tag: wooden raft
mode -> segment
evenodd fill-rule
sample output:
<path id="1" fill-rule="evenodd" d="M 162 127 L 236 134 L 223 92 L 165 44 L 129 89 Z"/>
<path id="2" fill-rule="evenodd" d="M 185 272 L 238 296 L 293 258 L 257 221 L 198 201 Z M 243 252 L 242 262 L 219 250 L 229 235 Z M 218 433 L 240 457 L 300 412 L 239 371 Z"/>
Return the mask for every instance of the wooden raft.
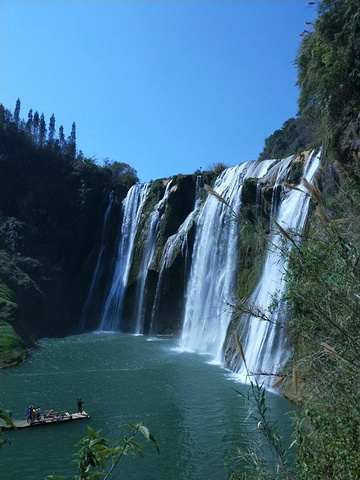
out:
<path id="1" fill-rule="evenodd" d="M 22 428 L 47 425 L 61 423 L 65 422 L 70 421 L 82 420 L 90 418 L 90 415 L 84 411 L 80 414 L 81 413 L 75 413 L 69 414 L 71 413 L 65 412 L 53 412 L 47 416 L 45 415 L 41 415 L 40 419 L 37 419 L 30 422 L 26 420 L 16 420 L 13 422 L 16 428 Z"/>

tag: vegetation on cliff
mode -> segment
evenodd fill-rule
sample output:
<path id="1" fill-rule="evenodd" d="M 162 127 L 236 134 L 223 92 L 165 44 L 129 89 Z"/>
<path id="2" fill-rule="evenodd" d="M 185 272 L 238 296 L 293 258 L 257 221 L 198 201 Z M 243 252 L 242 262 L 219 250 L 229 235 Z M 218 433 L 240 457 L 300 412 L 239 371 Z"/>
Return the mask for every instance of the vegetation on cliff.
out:
<path id="1" fill-rule="evenodd" d="M 316 134 L 318 127 L 317 121 L 310 119 L 305 119 L 301 117 L 291 118 L 284 122 L 283 126 L 265 139 L 265 145 L 263 150 L 259 156 L 259 160 L 272 159 L 278 159 L 285 158 L 291 155 L 301 152 L 310 148 L 314 148 L 319 146 L 319 142 L 316 138 Z"/>
<path id="2" fill-rule="evenodd" d="M 2 202 L 0 224 L 1 258 L 0 270 L 2 281 L 1 301 L 4 305 L 0 320 L 10 322 L 28 345 L 41 336 L 69 332 L 74 326 L 74 320 L 79 314 L 79 283 L 84 271 L 84 263 L 93 261 L 92 251 L 97 248 L 102 225 L 102 219 L 109 192 L 113 190 L 118 202 L 122 200 L 132 184 L 138 180 L 135 171 L 128 164 L 106 161 L 101 167 L 93 159 L 85 158 L 81 151 L 77 152 L 76 141 L 76 127 L 74 122 L 67 140 L 62 125 L 56 136 L 54 115 L 50 118 L 48 130 L 43 115 L 30 111 L 26 122 L 20 118 L 20 100 L 17 100 L 13 114 L 1 105 L 0 109 L 1 153 L 1 180 Z"/>
<path id="3" fill-rule="evenodd" d="M 318 4 L 318 18 L 311 27 L 311 31 L 304 36 L 296 61 L 298 69 L 298 84 L 300 88 L 300 95 L 299 99 L 300 115 L 305 118 L 314 120 L 319 126 L 318 137 L 325 146 L 331 148 L 324 151 L 334 151 L 345 160 L 346 153 L 341 143 L 342 136 L 347 135 L 349 126 L 358 118 L 360 101 L 360 8 L 358 0 L 321 0 Z"/>
<path id="4" fill-rule="evenodd" d="M 298 117 L 287 120 L 282 127 L 265 140 L 265 147 L 259 158 L 280 158 L 306 149 L 323 146 L 325 156 L 335 157 L 343 163 L 353 163 L 355 154 L 360 150 L 359 137 L 360 133 L 359 118 L 360 94 L 360 23 L 359 2 L 355 0 L 322 0 L 314 3 L 318 10 L 318 17 L 314 23 L 308 22 L 302 34 L 303 38 L 296 60 L 298 71 L 298 85 L 300 89 Z"/>
<path id="5" fill-rule="evenodd" d="M 308 186 L 315 207 L 316 217 L 311 223 L 307 234 L 299 249 L 294 249 L 290 257 L 290 268 L 288 272 L 288 289 L 286 299 L 293 314 L 289 332 L 296 350 L 288 368 L 295 372 L 296 383 L 292 385 L 292 393 L 302 408 L 296 427 L 299 479 L 313 478 L 358 479 L 360 472 L 360 352 L 359 320 L 357 313 L 360 308 L 360 244 L 359 240 L 360 198 L 358 187 L 350 178 L 339 176 L 338 192 L 327 195 L 316 187 Z"/>
<path id="6" fill-rule="evenodd" d="M 304 37 L 297 57 L 300 116 L 287 122 L 265 142 L 265 155 L 269 152 L 275 157 L 288 154 L 286 142 L 293 144 L 300 139 L 298 125 L 310 126 L 311 140 L 307 146 L 323 145 L 322 166 L 315 186 L 306 185 L 312 198 L 312 211 L 306 232 L 297 248 L 292 248 L 287 274 L 288 288 L 285 299 L 292 315 L 289 333 L 294 349 L 292 358 L 276 384 L 282 383 L 284 391 L 301 406 L 296 419 L 293 447 L 296 453 L 295 468 L 274 470 L 263 465 L 257 451 L 251 453 L 252 471 L 239 477 L 234 473 L 234 478 L 321 480 L 327 477 L 342 480 L 355 480 L 360 478 L 360 367 L 359 304 L 360 274 L 359 208 L 360 160 L 360 3 L 356 0 L 323 0 L 316 2 L 319 18 L 302 33 Z M 284 232 L 284 241 L 290 240 L 295 232 Z M 256 406 L 260 412 L 263 405 L 262 400 Z M 278 439 L 274 438 L 272 448 L 276 447 Z"/>

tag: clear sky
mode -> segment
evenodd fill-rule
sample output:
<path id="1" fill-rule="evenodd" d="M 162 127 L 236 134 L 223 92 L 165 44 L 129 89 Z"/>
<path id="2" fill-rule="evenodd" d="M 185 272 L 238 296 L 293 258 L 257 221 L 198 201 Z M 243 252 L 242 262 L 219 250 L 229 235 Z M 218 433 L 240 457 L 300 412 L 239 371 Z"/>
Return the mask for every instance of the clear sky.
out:
<path id="1" fill-rule="evenodd" d="M 77 128 L 77 146 L 85 155 L 101 161 L 106 158 L 127 163 L 137 170 L 140 181 L 147 181 L 180 173 L 192 173 L 199 168 L 206 169 L 220 161 L 229 166 L 257 158 L 263 147 L 265 138 L 282 126 L 283 122 L 297 113 L 297 96 L 295 59 L 301 40 L 300 34 L 315 17 L 314 7 L 301 0 L 266 1 L 148 0 L 84 0 L 80 1 L 24 0 L 1 0 L 1 103 L 13 111 L 17 97 L 21 99 L 21 117 L 26 118 L 30 108 L 44 112 L 47 124 L 51 114 L 55 114 L 57 130 L 62 123 L 67 136 L 74 120 Z"/>

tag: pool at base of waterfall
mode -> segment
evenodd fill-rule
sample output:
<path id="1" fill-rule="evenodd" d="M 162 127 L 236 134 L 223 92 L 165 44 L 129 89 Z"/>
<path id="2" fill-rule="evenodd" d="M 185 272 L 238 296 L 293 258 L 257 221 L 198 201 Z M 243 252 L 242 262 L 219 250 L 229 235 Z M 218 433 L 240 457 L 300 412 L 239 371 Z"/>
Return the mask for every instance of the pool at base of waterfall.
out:
<path id="1" fill-rule="evenodd" d="M 113 441 L 130 435 L 122 424 L 144 422 L 156 439 L 160 449 L 159 455 L 152 444 L 145 442 L 145 458 L 126 456 L 119 463 L 114 478 L 125 478 L 129 480 L 220 480 L 228 478 L 230 468 L 225 465 L 233 461 L 235 447 L 247 448 L 260 438 L 256 422 L 248 416 L 250 406 L 235 390 L 246 395 L 249 387 L 238 382 L 235 375 L 218 365 L 211 364 L 209 356 L 179 351 L 177 340 L 172 338 L 99 333 L 91 333 L 59 339 L 42 339 L 22 365 L 1 371 L 2 407 L 12 411 L 13 419 L 24 419 L 29 405 L 40 406 L 43 411 L 49 408 L 77 411 L 77 398 L 81 397 L 85 402 L 83 407 L 91 417 L 88 421 L 63 423 L 36 429 L 30 428 L 3 433 L 3 437 L 11 442 L 1 448 L 0 464 L 2 480 L 38 480 L 49 475 L 61 475 L 68 479 L 76 476 L 75 455 L 78 450 L 76 443 L 87 434 L 87 424 L 96 430 L 102 429 L 102 435 Z M 295 407 L 279 395 L 268 393 L 268 404 L 285 440 L 289 442 L 291 434 L 291 412 Z M 239 472 L 243 467 L 240 462 L 236 465 Z"/>

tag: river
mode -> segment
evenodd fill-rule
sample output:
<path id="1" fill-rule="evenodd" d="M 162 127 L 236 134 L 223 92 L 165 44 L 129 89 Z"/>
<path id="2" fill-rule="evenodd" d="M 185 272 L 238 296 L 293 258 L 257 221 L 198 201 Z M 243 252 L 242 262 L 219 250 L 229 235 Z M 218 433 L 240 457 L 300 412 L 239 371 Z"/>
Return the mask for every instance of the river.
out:
<path id="1" fill-rule="evenodd" d="M 157 440 L 160 450 L 159 455 L 151 443 L 147 444 L 145 458 L 124 457 L 120 462 L 114 479 L 141 480 L 220 480 L 228 478 L 228 470 L 225 464 L 233 457 L 235 446 L 245 447 L 258 438 L 256 423 L 248 418 L 249 406 L 235 390 L 246 394 L 248 387 L 238 382 L 235 375 L 218 365 L 211 364 L 208 356 L 179 352 L 176 339 L 162 337 L 156 338 L 120 334 L 92 333 L 58 339 L 42 339 L 32 350 L 27 360 L 19 366 L 1 371 L 1 402 L 3 407 L 12 410 L 14 420 L 25 418 L 28 404 L 39 405 L 44 410 L 50 408 L 75 412 L 77 408 L 76 398 L 81 395 L 85 402 L 83 407 L 92 417 L 88 420 L 6 432 L 2 435 L 12 443 L 2 446 L 0 457 L 1 480 L 40 480 L 51 474 L 73 479 L 77 471 L 73 461 L 78 448 L 74 445 L 86 434 L 87 423 L 96 430 L 101 429 L 107 438 L 115 440 L 129 434 L 120 425 L 143 421 Z M 284 435 L 289 440 L 291 433 L 291 417 L 288 413 L 295 408 L 280 395 L 268 393 L 268 404 Z"/>

